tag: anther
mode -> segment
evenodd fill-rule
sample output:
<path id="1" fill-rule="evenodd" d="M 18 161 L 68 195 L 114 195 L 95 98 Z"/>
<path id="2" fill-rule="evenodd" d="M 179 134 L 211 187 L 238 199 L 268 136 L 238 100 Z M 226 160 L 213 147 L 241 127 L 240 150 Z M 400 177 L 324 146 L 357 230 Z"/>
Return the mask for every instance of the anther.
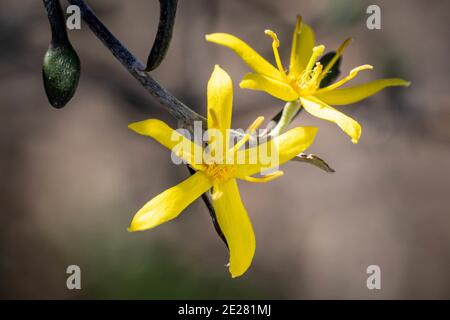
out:
<path id="1" fill-rule="evenodd" d="M 322 55 L 325 49 L 325 47 L 324 45 L 320 45 L 315 47 L 314 47 L 312 51 L 313 51 L 309 61 L 306 68 L 305 69 L 305 73 L 308 74 L 310 73 L 316 62 L 318 58 L 318 57 Z"/>
<path id="2" fill-rule="evenodd" d="M 276 34 L 276 33 L 271 30 L 265 30 L 265 34 L 272 38 L 272 46 L 276 63 L 278 68 L 282 75 L 286 76 L 286 73 L 281 62 L 281 60 L 278 49 L 280 42 Z"/>

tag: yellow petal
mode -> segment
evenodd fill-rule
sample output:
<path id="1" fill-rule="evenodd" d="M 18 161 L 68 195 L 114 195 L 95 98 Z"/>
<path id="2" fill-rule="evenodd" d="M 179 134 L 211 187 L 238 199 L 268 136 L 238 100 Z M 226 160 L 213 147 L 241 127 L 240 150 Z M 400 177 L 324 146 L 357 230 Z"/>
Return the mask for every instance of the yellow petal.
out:
<path id="1" fill-rule="evenodd" d="M 240 150 L 236 154 L 237 171 L 236 175 L 241 179 L 245 179 L 245 178 L 269 169 L 274 169 L 295 157 L 295 156 L 304 151 L 311 145 L 317 132 L 317 128 L 313 127 L 296 127 L 270 140 L 255 147 L 244 150 Z"/>
<path id="2" fill-rule="evenodd" d="M 241 200 L 236 180 L 232 179 L 222 183 L 220 187 L 223 194 L 217 199 L 212 202 L 216 213 L 218 223 L 227 241 L 230 255 L 230 261 L 229 270 L 233 278 L 240 276 L 248 269 L 253 259 L 256 245 L 255 238 L 251 222 L 248 216 L 245 208 Z"/>
<path id="3" fill-rule="evenodd" d="M 367 83 L 351 87 L 333 90 L 334 91 L 326 92 L 317 94 L 316 97 L 322 101 L 328 104 L 335 105 L 344 105 L 354 103 L 362 100 L 366 98 L 375 94 L 381 90 L 387 87 L 396 86 L 403 86 L 408 87 L 410 84 L 410 82 L 397 78 L 393 78 L 389 79 L 381 79 L 377 80 Z"/>
<path id="4" fill-rule="evenodd" d="M 301 17 L 298 16 L 296 25 L 293 36 L 291 53 L 290 62 L 290 66 L 289 75 L 298 76 L 305 68 L 311 56 L 315 41 L 315 37 L 312 28 L 308 25 L 301 22 Z"/>
<path id="5" fill-rule="evenodd" d="M 202 172 L 198 172 L 193 175 L 179 184 L 163 192 L 151 200 L 142 208 L 137 212 L 133 219 L 129 228 L 129 231 L 143 231 L 157 226 L 175 218 L 190 204 L 199 197 L 211 187 L 210 180 Z"/>
<path id="6" fill-rule="evenodd" d="M 202 147 L 187 138 L 161 121 L 156 119 L 148 119 L 148 120 L 132 123 L 128 127 L 137 133 L 142 135 L 151 137 L 167 148 L 175 153 L 179 157 L 189 163 L 195 170 L 201 170 L 203 161 L 203 151 Z"/>
<path id="7" fill-rule="evenodd" d="M 356 121 L 335 109 L 329 106 L 323 102 L 313 97 L 309 97 L 307 98 L 300 98 L 301 103 L 307 112 L 319 118 L 327 120 L 335 123 L 346 133 L 351 137 L 353 143 L 357 143 L 360 137 L 361 133 L 361 126 Z"/>
<path id="8" fill-rule="evenodd" d="M 245 63 L 257 73 L 276 79 L 281 80 L 284 78 L 276 67 L 275 67 L 249 46 L 245 42 L 238 38 L 232 35 L 224 33 L 215 33 L 213 34 L 206 35 L 206 40 L 229 48 L 235 52 Z"/>
<path id="9" fill-rule="evenodd" d="M 284 82 L 280 81 L 264 76 L 252 73 L 245 75 L 245 76 L 240 84 L 241 88 L 263 91 L 279 99 L 286 101 L 292 101 L 298 99 L 298 95 L 292 87 L 288 84 Z"/>
<path id="10" fill-rule="evenodd" d="M 208 129 L 218 129 L 225 138 L 225 133 L 231 126 L 233 95 L 232 80 L 226 72 L 217 65 L 216 65 L 209 81 L 207 89 L 208 103 Z"/>

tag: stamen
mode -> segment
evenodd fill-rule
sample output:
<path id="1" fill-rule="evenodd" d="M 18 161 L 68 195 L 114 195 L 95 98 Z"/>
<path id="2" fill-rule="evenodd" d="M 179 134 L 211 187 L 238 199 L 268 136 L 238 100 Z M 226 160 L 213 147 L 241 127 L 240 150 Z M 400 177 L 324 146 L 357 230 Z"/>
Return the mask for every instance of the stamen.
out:
<path id="1" fill-rule="evenodd" d="M 211 122 L 210 127 L 215 128 L 217 128 L 219 124 L 218 117 L 218 116 L 214 109 L 213 110 L 212 108 L 208 110 L 209 114 L 210 114 L 212 123 Z"/>
<path id="2" fill-rule="evenodd" d="M 358 73 L 363 70 L 372 70 L 374 66 L 368 65 L 362 65 L 351 70 L 349 74 L 349 75 L 337 82 L 329 86 L 322 89 L 316 91 L 317 95 L 318 94 L 330 91 L 335 89 L 341 86 L 347 82 L 355 78 Z"/>
<path id="3" fill-rule="evenodd" d="M 300 34 L 302 25 L 302 17 L 301 15 L 297 15 L 296 18 L 295 32 L 296 34 Z"/>
<path id="4" fill-rule="evenodd" d="M 319 81 L 321 81 L 326 75 L 329 71 L 334 65 L 342 54 L 347 46 L 354 40 L 351 38 L 347 38 L 340 46 L 333 57 L 327 65 L 323 71 L 322 75 L 320 76 Z"/>
<path id="5" fill-rule="evenodd" d="M 316 65 L 313 70 L 311 80 L 310 80 L 312 84 L 316 84 L 318 78 L 321 74 L 323 67 L 321 63 L 317 62 Z"/>
<path id="6" fill-rule="evenodd" d="M 265 34 L 269 36 L 273 39 L 272 46 L 277 67 L 281 73 L 285 76 L 286 76 L 286 73 L 281 62 L 280 56 L 279 54 L 278 47 L 280 46 L 280 42 L 275 32 L 274 32 L 270 30 L 265 30 Z"/>
<path id="7" fill-rule="evenodd" d="M 302 22 L 302 17 L 299 15 L 297 15 L 296 19 L 296 23 L 293 36 L 292 44 L 292 48 L 297 48 L 298 39 L 300 34 L 301 34 Z M 290 61 L 292 61 L 295 59 L 296 51 L 292 49 L 291 54 Z"/>
<path id="8" fill-rule="evenodd" d="M 260 126 L 263 122 L 265 117 L 261 116 L 254 121 L 246 131 L 246 133 L 242 139 L 235 144 L 231 151 L 233 155 L 236 151 L 237 151 L 249 140 L 251 136 Z"/>
<path id="9" fill-rule="evenodd" d="M 308 63 L 306 69 L 305 67 L 304 75 L 308 75 L 312 70 L 318 58 L 318 57 L 322 55 L 325 49 L 325 47 L 324 45 L 320 45 L 313 48 L 313 52 Z"/>
<path id="10" fill-rule="evenodd" d="M 309 75 L 304 75 L 304 76 L 301 82 L 300 90 L 302 95 L 308 95 L 315 91 L 319 86 L 320 82 L 317 81 L 322 71 L 323 67 L 321 63 L 317 61 L 316 65 Z"/>
<path id="11" fill-rule="evenodd" d="M 284 172 L 282 171 L 276 171 L 276 172 L 269 174 L 263 177 L 259 178 L 248 176 L 243 177 L 243 180 L 245 180 L 249 182 L 258 183 L 264 183 L 269 182 L 284 175 Z"/>
<path id="12" fill-rule="evenodd" d="M 217 200 L 223 195 L 223 193 L 220 189 L 218 184 L 214 184 L 213 187 L 212 199 L 216 201 Z"/>

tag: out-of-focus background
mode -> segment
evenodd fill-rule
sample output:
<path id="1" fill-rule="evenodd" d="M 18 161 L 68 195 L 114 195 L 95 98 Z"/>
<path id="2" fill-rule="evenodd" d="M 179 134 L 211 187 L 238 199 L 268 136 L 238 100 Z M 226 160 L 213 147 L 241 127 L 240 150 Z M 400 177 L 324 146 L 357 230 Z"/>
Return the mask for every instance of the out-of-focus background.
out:
<path id="1" fill-rule="evenodd" d="M 42 59 L 51 36 L 41 1 L 3 0 L 0 23 L 0 298 L 291 298 L 450 298 L 450 117 L 448 17 L 449 1 L 403 1 L 198 0 L 180 1 L 173 41 L 167 58 L 153 76 L 176 96 L 200 113 L 205 113 L 206 85 L 214 64 L 218 63 L 232 75 L 235 87 L 234 128 L 244 128 L 260 114 L 270 118 L 283 107 L 280 102 L 263 93 L 239 90 L 238 82 L 248 69 L 231 51 L 204 41 L 204 34 L 221 31 L 238 35 L 272 61 L 271 40 L 262 33 L 268 27 L 279 34 L 284 62 L 288 64 L 290 41 L 296 13 L 315 28 L 317 41 L 334 50 L 348 35 L 356 39 L 344 54 L 342 72 L 367 62 L 375 66 L 375 71 L 360 74 L 355 83 L 386 77 L 398 76 L 413 81 L 410 88 L 391 88 L 361 103 L 340 108 L 361 123 L 364 132 L 357 146 L 335 125 L 314 119 L 303 112 L 294 125 L 314 125 L 320 128 L 316 142 L 309 151 L 326 159 L 336 170 L 336 174 L 328 174 L 302 163 L 289 163 L 284 168 L 285 176 L 267 185 L 240 184 L 242 197 L 252 219 L 257 239 L 257 252 L 252 266 L 243 278 L 231 279 L 225 266 L 228 258 L 226 249 L 215 233 L 206 209 L 201 201 L 197 201 L 175 220 L 151 231 L 132 234 L 126 230 L 133 215 L 147 200 L 189 176 L 186 167 L 171 164 L 169 152 L 158 143 L 127 130 L 128 122 L 157 117 L 175 125 L 163 108 L 140 86 L 100 43 L 83 23 L 82 30 L 70 32 L 71 40 L 82 60 L 82 74 L 77 94 L 65 109 L 51 109 L 44 92 L 41 73 Z M 155 34 L 159 12 L 157 0 L 98 0 L 89 2 L 108 26 L 136 55 L 145 60 Z M 66 287 L 66 267 L 72 264 L 80 265 L 82 272 L 82 290 L 69 291 Z M 383 289 L 369 291 L 366 286 L 366 268 L 373 264 L 381 266 Z M 368 30 L 366 9 L 371 3 L 381 6 L 382 30 Z"/>

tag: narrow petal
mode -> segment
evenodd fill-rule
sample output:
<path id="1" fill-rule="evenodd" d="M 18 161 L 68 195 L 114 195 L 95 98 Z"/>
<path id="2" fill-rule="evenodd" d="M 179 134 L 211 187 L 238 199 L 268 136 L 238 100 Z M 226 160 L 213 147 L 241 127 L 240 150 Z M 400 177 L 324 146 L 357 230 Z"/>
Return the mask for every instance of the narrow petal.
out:
<path id="1" fill-rule="evenodd" d="M 312 28 L 308 25 L 301 22 L 301 17 L 298 16 L 296 25 L 293 36 L 291 53 L 290 62 L 290 66 L 289 75 L 298 76 L 305 68 L 311 56 L 315 41 L 315 36 Z"/>
<path id="2" fill-rule="evenodd" d="M 267 142 L 261 144 L 256 147 L 238 151 L 235 160 L 238 164 L 237 169 L 237 177 L 243 179 L 266 170 L 277 168 L 286 162 L 290 160 L 300 153 L 306 150 L 313 142 L 318 129 L 314 127 L 296 127 L 280 135 L 275 137 Z"/>
<path id="3" fill-rule="evenodd" d="M 327 120 L 335 123 L 346 133 L 351 137 L 353 143 L 357 143 L 360 137 L 361 133 L 361 126 L 356 121 L 337 110 L 329 106 L 325 103 L 313 97 L 309 97 L 307 98 L 300 98 L 301 103 L 307 112 L 319 118 Z"/>
<path id="4" fill-rule="evenodd" d="M 137 133 L 142 135 L 151 137 L 167 148 L 175 153 L 179 157 L 189 163 L 194 169 L 199 170 L 202 160 L 203 151 L 202 147 L 187 138 L 161 121 L 156 119 L 148 119 L 148 120 L 132 123 L 128 127 Z"/>
<path id="5" fill-rule="evenodd" d="M 282 80 L 283 78 L 278 69 L 265 59 L 253 49 L 240 39 L 232 35 L 224 33 L 214 33 L 206 36 L 206 40 L 229 48 L 235 52 L 247 65 L 257 73 L 270 77 L 275 79 Z"/>
<path id="6" fill-rule="evenodd" d="M 133 219 L 129 228 L 129 231 L 141 231 L 150 229 L 175 218 L 190 204 L 199 197 L 211 187 L 210 180 L 202 172 L 198 172 L 193 175 L 179 184 L 163 192 L 151 200 L 137 212 Z"/>
<path id="7" fill-rule="evenodd" d="M 408 87 L 410 84 L 410 82 L 397 78 L 392 78 L 390 79 L 381 79 L 377 80 L 367 83 L 351 87 L 339 89 L 334 90 L 329 92 L 325 92 L 321 94 L 317 94 L 316 97 L 322 101 L 328 104 L 333 105 L 344 105 L 348 104 L 355 103 L 375 94 L 381 90 L 387 87 L 398 86 L 403 86 Z"/>
<path id="8" fill-rule="evenodd" d="M 231 179 L 221 185 L 221 190 L 223 193 L 219 198 L 213 201 L 214 207 L 219 225 L 228 243 L 230 258 L 229 270 L 233 278 L 243 275 L 249 267 L 253 259 L 256 245 L 255 238 L 251 222 L 249 218 L 246 210 L 241 200 L 236 180 Z"/>
<path id="9" fill-rule="evenodd" d="M 292 87 L 288 84 L 284 82 L 273 79 L 265 76 L 252 73 L 248 73 L 243 79 L 240 84 L 241 89 L 242 88 L 263 91 L 279 99 L 286 101 L 290 101 L 297 100 L 299 96 Z"/>
<path id="10" fill-rule="evenodd" d="M 232 81 L 229 75 L 223 69 L 216 65 L 208 83 L 207 91 L 208 103 L 208 129 L 219 129 L 224 136 L 226 130 L 230 128 L 231 126 L 232 111 L 233 95 Z"/>

